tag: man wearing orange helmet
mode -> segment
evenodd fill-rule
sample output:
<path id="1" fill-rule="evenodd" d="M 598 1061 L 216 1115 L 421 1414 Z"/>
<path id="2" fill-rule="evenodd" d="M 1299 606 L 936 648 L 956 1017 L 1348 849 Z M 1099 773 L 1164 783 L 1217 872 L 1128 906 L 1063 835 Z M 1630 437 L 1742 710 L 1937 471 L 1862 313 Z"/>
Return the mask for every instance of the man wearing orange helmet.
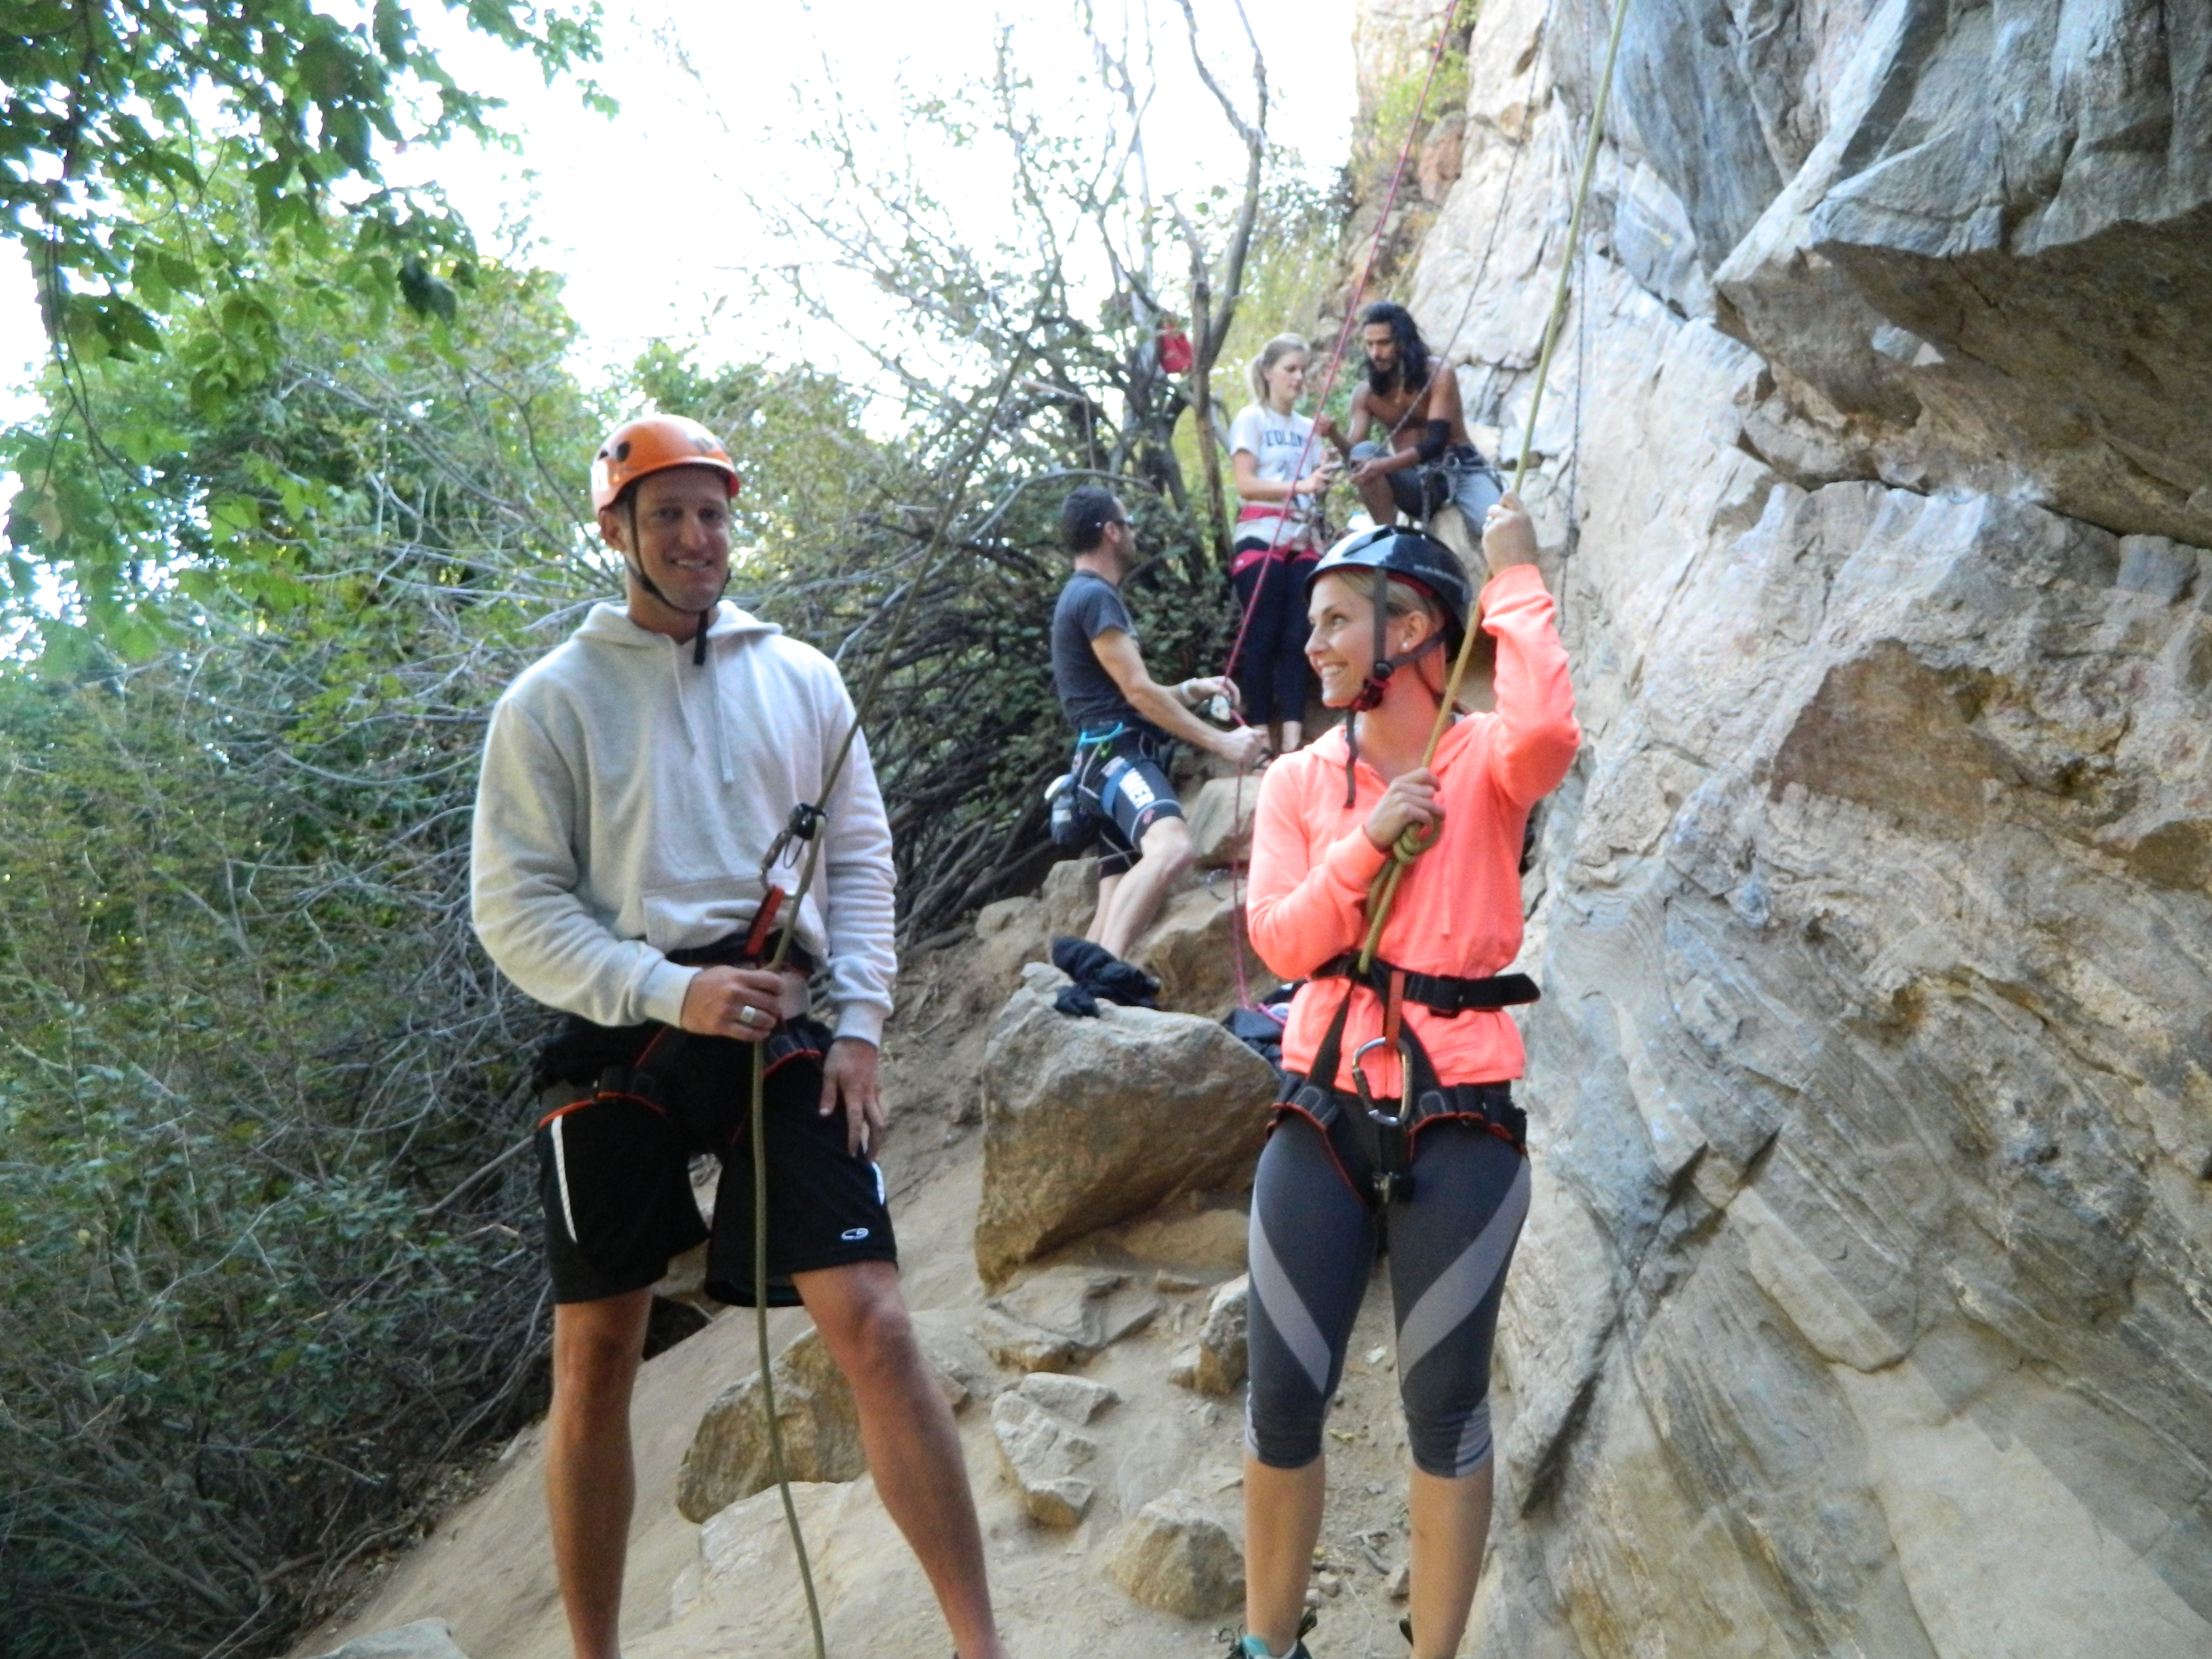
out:
<path id="1" fill-rule="evenodd" d="M 545 1473 L 554 1553 L 576 1659 L 615 1659 L 633 1483 L 629 1411 L 653 1293 L 671 1257 L 706 1242 L 708 1292 L 741 1306 L 753 1301 L 751 1146 L 746 1127 L 752 1045 L 766 1045 L 769 1303 L 805 1306 L 854 1392 L 877 1490 L 932 1580 L 962 1659 L 1001 1659 L 961 1443 L 904 1308 L 876 1146 L 884 1128 L 877 1056 L 894 973 L 891 836 L 863 738 L 825 799 L 822 789 L 854 709 L 829 659 L 720 599 L 730 570 L 730 504 L 740 481 L 724 445 L 696 422 L 654 415 L 617 427 L 593 461 L 592 495 L 601 535 L 625 563 L 626 605 L 596 605 L 574 635 L 516 678 L 495 707 L 488 734 L 471 847 L 471 919 L 492 959 L 526 994 L 569 1017 L 539 1058 L 538 1161 L 556 1312 Z M 806 843 L 777 855 L 778 833 L 799 803 L 820 807 L 821 878 L 793 914 L 776 915 Z M 687 1170 L 704 1152 L 723 1164 L 711 1227 L 702 1222 Z M 793 933 L 786 969 L 767 969 L 771 923 Z M 827 976 L 830 1022 L 812 1017 L 807 981 Z"/>

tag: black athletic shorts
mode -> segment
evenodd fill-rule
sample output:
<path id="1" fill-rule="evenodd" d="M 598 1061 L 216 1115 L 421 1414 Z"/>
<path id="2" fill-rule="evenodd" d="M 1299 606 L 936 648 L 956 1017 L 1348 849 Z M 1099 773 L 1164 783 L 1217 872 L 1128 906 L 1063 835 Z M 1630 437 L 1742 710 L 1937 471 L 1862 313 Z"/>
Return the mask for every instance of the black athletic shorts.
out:
<path id="1" fill-rule="evenodd" d="M 750 1047 L 729 1039 L 694 1037 L 657 1025 L 636 1028 L 632 1064 L 608 1066 L 590 1081 L 555 1084 L 542 1095 L 537 1141 L 549 1263 L 556 1304 L 597 1300 L 647 1287 L 664 1277 L 670 1258 L 708 1240 L 707 1293 L 728 1304 L 753 1304 L 753 1170 L 750 1127 Z M 798 1305 L 792 1274 L 897 1255 L 880 1171 L 872 1160 L 848 1152 L 846 1114 L 817 1110 L 830 1030 L 816 1020 L 786 1021 L 768 1040 L 765 1099 L 770 1306 Z M 711 1227 L 702 1221 L 688 1176 L 692 1158 L 712 1152 L 722 1164 Z M 592 1034 L 617 1041 L 630 1033 L 590 1028 Z"/>
<path id="2" fill-rule="evenodd" d="M 1168 744 L 1149 741 L 1133 732 L 1121 732 L 1110 737 L 1079 738 L 1072 774 L 1072 786 L 1079 804 L 1095 824 L 1100 846 L 1100 874 L 1108 877 L 1126 873 L 1138 860 L 1143 836 L 1162 817 L 1183 817 L 1183 809 L 1165 769 L 1169 754 Z"/>

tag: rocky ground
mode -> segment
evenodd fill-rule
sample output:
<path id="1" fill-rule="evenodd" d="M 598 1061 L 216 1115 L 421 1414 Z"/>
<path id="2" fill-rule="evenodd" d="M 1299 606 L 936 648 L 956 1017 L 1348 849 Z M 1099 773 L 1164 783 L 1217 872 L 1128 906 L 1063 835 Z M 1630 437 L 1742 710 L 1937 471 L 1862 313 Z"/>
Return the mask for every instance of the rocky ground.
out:
<path id="1" fill-rule="evenodd" d="M 1048 928 L 1065 926 L 1086 903 L 1079 866 L 1066 866 L 1045 897 L 987 910 L 974 941 L 915 969 L 888 1045 L 896 1128 L 885 1155 L 909 1297 L 960 1425 L 984 1521 L 997 1601 L 1017 1655 L 1097 1654 L 1106 1659 L 1219 1653 L 1240 1613 L 1243 1212 L 1237 1190 L 1272 1083 L 1266 1066 L 1215 1025 L 1220 983 L 1185 983 L 1194 1016 L 1115 1010 L 1079 1025 L 1048 1011 Z M 805 1612 L 776 1492 L 765 1480 L 751 1316 L 732 1310 L 645 1365 L 636 1396 L 639 1487 L 623 1628 L 631 1659 L 799 1654 L 806 1649 Z M 538 1430 L 508 1445 L 483 1490 L 448 1516 L 345 1620 L 315 1632 L 298 1650 L 318 1655 L 353 1642 L 353 1659 L 562 1659 L 568 1650 L 545 1543 Z M 771 1318 L 787 1445 L 801 1474 L 795 1496 L 809 1540 L 832 1652 L 941 1652 L 949 1648 L 926 1585 L 866 1477 L 845 1399 L 797 1311 Z M 1402 1437 L 1397 1427 L 1385 1287 L 1378 1282 L 1357 1334 L 1331 1449 L 1334 1484 L 1315 1593 L 1334 1655 L 1396 1656 L 1406 1548 Z M 1143 1137 L 1145 1103 L 1230 1133 L 1227 1161 L 1179 1152 L 1133 1182 L 1124 1133 L 1084 1133 L 1070 1113 Z M 1203 878 L 1196 878 L 1139 953 L 1152 960 L 1228 946 Z M 987 1224 L 981 1249 L 997 1273 L 988 1289 L 977 1271 L 979 1217 L 1073 1215 L 1093 1205 L 1072 1242 Z M 1100 1114 L 1082 1089 L 1109 1050 L 1121 1110 Z M 1057 1114 L 1068 1157 L 1057 1177 L 1037 1161 Z M 1058 1066 L 1030 1054 L 1055 1034 Z"/>

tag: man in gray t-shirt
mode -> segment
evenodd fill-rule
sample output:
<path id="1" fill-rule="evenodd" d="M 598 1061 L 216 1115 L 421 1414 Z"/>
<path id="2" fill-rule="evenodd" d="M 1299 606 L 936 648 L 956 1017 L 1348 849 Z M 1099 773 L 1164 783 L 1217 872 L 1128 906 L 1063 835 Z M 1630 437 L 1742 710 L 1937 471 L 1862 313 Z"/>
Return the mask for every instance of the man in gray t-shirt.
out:
<path id="1" fill-rule="evenodd" d="M 1243 769 L 1265 753 L 1266 732 L 1241 726 L 1224 732 L 1200 720 L 1192 708 L 1218 695 L 1237 702 L 1237 687 L 1225 678 L 1194 679 L 1162 687 L 1147 672 L 1120 586 L 1133 560 L 1134 536 L 1127 512 L 1112 490 L 1088 484 L 1072 492 L 1062 507 L 1060 528 L 1075 568 L 1055 607 L 1050 642 L 1055 687 L 1077 738 L 1072 775 L 1079 802 L 1096 822 L 1103 848 L 1098 908 L 1086 937 L 1116 957 L 1123 957 L 1158 913 L 1174 882 L 1193 859 L 1188 830 L 1166 769 L 1171 741 L 1186 741 Z"/>

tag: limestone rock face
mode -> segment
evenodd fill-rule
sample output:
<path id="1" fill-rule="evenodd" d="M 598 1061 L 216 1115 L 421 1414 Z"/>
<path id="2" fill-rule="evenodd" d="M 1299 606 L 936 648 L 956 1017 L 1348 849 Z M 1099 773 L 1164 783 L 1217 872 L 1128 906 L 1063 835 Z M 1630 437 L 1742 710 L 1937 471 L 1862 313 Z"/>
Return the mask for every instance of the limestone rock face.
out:
<path id="1" fill-rule="evenodd" d="M 1651 51 L 1630 59 L 1658 66 L 1631 82 L 1638 131 L 1650 135 L 1656 168 L 1692 208 L 1699 250 L 1723 295 L 1723 325 L 1762 352 L 1809 423 L 1870 443 L 1885 478 L 2025 493 L 2108 527 L 2212 540 L 2212 432 L 2173 415 L 2212 395 L 2212 300 L 2202 283 L 2203 250 L 2212 234 L 2212 88 L 2201 70 L 2212 23 L 2199 8 L 2170 27 L 2159 0 L 2112 0 L 2085 13 L 2058 0 L 1949 13 L 1905 3 L 1782 9 L 1791 26 L 1757 46 L 1707 26 L 1729 15 L 1723 0 L 1679 0 L 1635 13 Z M 1753 97 L 1714 100 L 1685 81 L 1730 58 Z M 1826 96 L 1808 97 L 1790 69 L 1828 64 Z"/>
<path id="2" fill-rule="evenodd" d="M 1576 1659 L 1643 1653 L 2070 1656 L 2083 1641 L 2168 1659 L 2212 1647 L 2212 441 L 2198 418 L 2212 374 L 2207 19 L 2148 4 L 1632 2 L 1585 251 L 1543 411 L 1530 422 L 1529 374 L 1569 206 L 1560 191 L 1589 118 L 1595 14 L 1495 0 L 1475 27 L 1463 169 L 1421 252 L 1411 307 L 1456 367 L 1473 422 L 1538 459 L 1528 486 L 1572 664 L 1585 749 L 1541 816 L 1522 962 L 1546 993 L 1523 1016 L 1535 1198 L 1499 1323 L 1498 1555 L 1468 1647 Z"/>
<path id="3" fill-rule="evenodd" d="M 793 1481 L 835 1482 L 855 1480 L 867 1469 L 853 1395 L 815 1331 L 809 1330 L 779 1354 L 774 1364 L 776 1401 L 787 1474 Z M 763 1391 L 757 1371 L 726 1389 L 708 1407 L 678 1475 L 678 1507 L 687 1518 L 699 1522 L 774 1483 Z"/>
<path id="4" fill-rule="evenodd" d="M 1194 1619 L 1229 1613 L 1240 1606 L 1244 1589 L 1243 1554 L 1229 1531 L 1194 1498 L 1182 1491 L 1171 1491 L 1146 1504 L 1124 1524 L 1108 1565 L 1109 1575 L 1129 1596 L 1147 1606 Z"/>
<path id="5" fill-rule="evenodd" d="M 1073 1019 L 1054 1011 L 1051 998 L 1063 975 L 1034 965 L 994 1025 L 986 1054 L 983 1189 L 975 1237 L 977 1265 L 987 1282 L 1000 1282 L 1019 1264 L 1091 1231 L 1148 1212 L 1179 1193 L 1232 1188 L 1249 1183 L 1274 1088 L 1273 1070 L 1217 1023 L 1188 1015 L 1107 1006 L 1096 1019 Z"/>

